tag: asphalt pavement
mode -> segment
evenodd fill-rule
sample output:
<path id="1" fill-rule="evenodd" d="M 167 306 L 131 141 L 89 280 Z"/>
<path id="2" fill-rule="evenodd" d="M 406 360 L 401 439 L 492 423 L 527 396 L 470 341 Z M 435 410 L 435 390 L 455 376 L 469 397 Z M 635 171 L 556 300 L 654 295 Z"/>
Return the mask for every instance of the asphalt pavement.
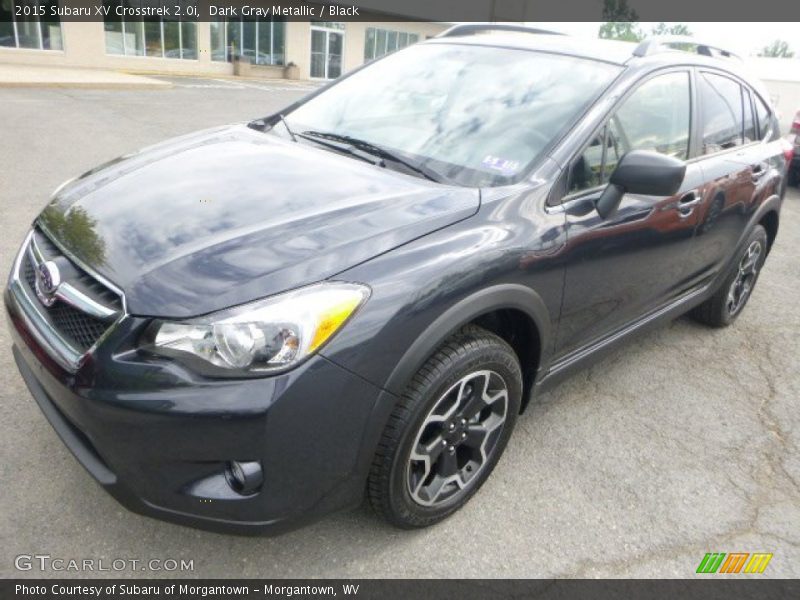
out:
<path id="1" fill-rule="evenodd" d="M 262 577 L 691 577 L 706 552 L 768 552 L 774 555 L 762 577 L 800 577 L 800 368 L 800 260 L 800 194 L 795 188 L 786 198 L 777 241 L 747 308 L 733 327 L 713 331 L 684 318 L 636 340 L 542 397 L 521 419 L 498 469 L 465 509 L 435 528 L 410 532 L 390 528 L 364 508 L 331 516 L 304 529 L 275 538 L 244 538 L 203 532 L 142 517 L 126 511 L 91 479 L 60 441 L 31 398 L 14 365 L 5 321 L 0 327 L 0 577 L 105 576 Z M 106 160 L 178 134 L 269 114 L 313 89 L 315 84 L 174 78 L 169 89 L 114 90 L 0 88 L 0 268 L 5 274 L 33 219 L 58 183 Z M 16 556 L 43 555 L 67 560 L 141 561 L 118 572 L 41 571 L 35 560 L 30 570 L 18 571 Z M 142 570 L 142 561 L 192 561 L 193 571 Z"/>

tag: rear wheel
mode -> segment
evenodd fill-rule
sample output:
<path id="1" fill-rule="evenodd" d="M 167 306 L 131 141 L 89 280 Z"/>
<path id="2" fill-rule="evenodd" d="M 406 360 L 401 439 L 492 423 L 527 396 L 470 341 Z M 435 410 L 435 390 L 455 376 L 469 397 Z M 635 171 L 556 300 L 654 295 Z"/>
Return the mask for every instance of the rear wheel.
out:
<path id="1" fill-rule="evenodd" d="M 406 528 L 424 527 L 442 520 L 463 506 L 489 476 L 504 449 L 513 429 L 520 408 L 522 381 L 519 363 L 512 348 L 499 337 L 479 327 L 467 326 L 449 338 L 412 379 L 387 424 L 374 460 L 368 482 L 368 497 L 373 508 L 393 524 Z"/>
<path id="2" fill-rule="evenodd" d="M 731 324 L 741 312 L 749 299 L 757 280 L 766 257 L 767 247 L 767 235 L 763 226 L 757 225 L 749 237 L 739 258 L 734 264 L 728 276 L 715 294 L 692 311 L 691 315 L 700 322 L 715 327 L 723 327 Z"/>

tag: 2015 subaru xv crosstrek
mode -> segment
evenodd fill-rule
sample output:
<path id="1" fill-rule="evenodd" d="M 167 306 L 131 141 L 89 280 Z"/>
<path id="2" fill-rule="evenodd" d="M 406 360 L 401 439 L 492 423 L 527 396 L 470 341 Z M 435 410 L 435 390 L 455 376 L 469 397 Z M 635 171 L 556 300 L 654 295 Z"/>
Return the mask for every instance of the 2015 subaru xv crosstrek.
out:
<path id="1" fill-rule="evenodd" d="M 689 311 L 710 326 L 728 325 L 743 311 L 776 235 L 789 155 L 764 91 L 729 53 L 704 45 L 677 52 L 664 40 L 630 44 L 584 41 L 493 26 L 460 25 L 438 37 L 375 61 L 268 118 L 189 135 L 110 162 L 61 187 L 35 222 L 13 266 L 5 297 L 19 370 L 42 410 L 73 454 L 106 489 L 134 512 L 226 532 L 276 532 L 367 499 L 380 514 L 401 527 L 429 526 L 460 508 L 489 476 L 529 398 L 635 331 Z"/>

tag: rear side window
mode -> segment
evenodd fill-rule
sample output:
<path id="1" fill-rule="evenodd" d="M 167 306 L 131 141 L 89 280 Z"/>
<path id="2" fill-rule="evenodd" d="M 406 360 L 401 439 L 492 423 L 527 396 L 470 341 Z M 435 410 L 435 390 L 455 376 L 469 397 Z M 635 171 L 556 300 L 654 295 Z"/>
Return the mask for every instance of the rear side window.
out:
<path id="1" fill-rule="evenodd" d="M 760 97 L 754 95 L 759 132 L 759 138 L 762 139 L 766 138 L 771 128 L 771 113 L 769 109 Z"/>
<path id="2" fill-rule="evenodd" d="M 701 106 L 703 129 L 702 140 L 704 154 L 710 154 L 741 145 L 743 141 L 744 120 L 742 88 L 739 84 L 729 78 L 708 73 L 701 73 L 699 79 L 699 90 L 701 98 Z"/>
<path id="3" fill-rule="evenodd" d="M 655 77 L 645 82 L 624 101 L 598 135 L 572 165 L 569 189 L 571 194 L 607 183 L 619 160 L 626 153 L 633 150 L 650 150 L 685 160 L 688 155 L 691 107 L 689 77 L 688 72 L 674 72 Z"/>

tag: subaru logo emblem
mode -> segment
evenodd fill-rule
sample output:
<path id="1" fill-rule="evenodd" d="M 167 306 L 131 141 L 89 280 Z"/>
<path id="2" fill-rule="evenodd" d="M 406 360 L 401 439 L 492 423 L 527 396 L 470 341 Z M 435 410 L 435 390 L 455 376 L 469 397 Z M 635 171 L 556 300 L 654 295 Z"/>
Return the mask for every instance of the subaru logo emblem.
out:
<path id="1" fill-rule="evenodd" d="M 35 289 L 37 296 L 44 306 L 51 307 L 56 299 L 56 294 L 61 282 L 60 273 L 57 265 L 51 261 L 46 261 L 36 267 L 35 274 Z"/>

